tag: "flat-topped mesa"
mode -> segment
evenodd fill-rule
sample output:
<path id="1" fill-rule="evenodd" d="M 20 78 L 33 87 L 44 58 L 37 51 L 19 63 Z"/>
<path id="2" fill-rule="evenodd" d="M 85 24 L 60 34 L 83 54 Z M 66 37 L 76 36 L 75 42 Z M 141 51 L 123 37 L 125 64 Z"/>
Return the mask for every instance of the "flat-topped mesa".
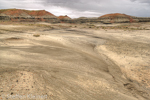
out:
<path id="1" fill-rule="evenodd" d="M 59 22 L 59 19 L 54 15 L 44 10 L 34 11 L 25 10 L 17 9 L 3 9 L 5 10 L 0 10 L 0 20 L 5 20 L 3 19 L 7 20 L 14 21 L 23 22 L 21 21 L 29 22 L 27 21 L 31 22 L 35 22 L 39 21 L 50 22 L 55 23 Z"/>
<path id="2" fill-rule="evenodd" d="M 60 16 L 58 17 L 62 23 L 73 23 L 73 20 L 69 17 L 66 15 L 64 16 Z"/>

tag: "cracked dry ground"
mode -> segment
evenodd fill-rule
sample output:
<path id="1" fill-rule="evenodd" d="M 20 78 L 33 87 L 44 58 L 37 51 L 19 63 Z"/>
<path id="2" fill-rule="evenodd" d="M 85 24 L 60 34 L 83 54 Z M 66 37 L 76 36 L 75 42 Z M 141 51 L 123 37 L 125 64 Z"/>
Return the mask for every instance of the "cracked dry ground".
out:
<path id="1" fill-rule="evenodd" d="M 29 94 L 36 95 L 46 96 L 46 98 L 37 98 L 35 99 L 49 100 L 150 100 L 150 65 L 150 37 L 149 30 L 137 30 L 131 31 L 115 30 L 111 29 L 106 31 L 101 29 L 97 30 L 93 29 L 84 29 L 78 26 L 77 28 L 69 28 L 67 23 L 63 28 L 56 24 L 54 28 L 50 29 L 46 27 L 28 26 L 23 24 L 21 25 L 0 25 L 0 99 L 4 100 L 11 99 L 10 96 L 16 96 L 16 94 L 21 96 L 25 96 Z M 36 100 L 33 98 L 15 98 L 15 100 Z M 40 35 L 39 37 L 33 37 L 34 33 Z"/>

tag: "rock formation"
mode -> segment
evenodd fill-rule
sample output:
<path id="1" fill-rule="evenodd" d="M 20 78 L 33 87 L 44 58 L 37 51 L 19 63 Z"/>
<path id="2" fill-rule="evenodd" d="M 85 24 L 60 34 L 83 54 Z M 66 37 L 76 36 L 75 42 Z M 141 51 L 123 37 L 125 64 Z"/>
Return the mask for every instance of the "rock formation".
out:
<path id="1" fill-rule="evenodd" d="M 66 15 L 64 16 L 60 16 L 58 17 L 62 23 L 74 23 L 74 22 L 71 18 Z"/>
<path id="2" fill-rule="evenodd" d="M 107 14 L 102 16 L 98 18 L 102 23 L 126 23 L 139 22 L 150 22 L 150 18 L 142 17 L 135 17 L 124 14 L 116 13 L 112 14 Z"/>
<path id="3" fill-rule="evenodd" d="M 101 21 L 96 17 L 92 18 L 85 17 L 82 17 L 74 19 L 74 22 L 79 23 L 97 23 Z"/>
<path id="4" fill-rule="evenodd" d="M 9 20 L 11 21 L 24 22 L 22 21 L 29 22 L 27 21 L 32 22 L 42 21 L 47 22 L 58 23 L 59 21 L 59 19 L 57 17 L 50 13 L 44 10 L 34 11 L 25 10 L 17 9 L 3 9 L 5 10 L 0 10 L 0 20 Z"/>
<path id="5" fill-rule="evenodd" d="M 5 15 L 6 14 L 1 14 L 0 12 L 0 20 L 6 21 L 4 20 L 10 20 L 10 17 Z"/>
<path id="6" fill-rule="evenodd" d="M 33 11 L 28 10 L 14 9 L 3 9 L 1 10 L 0 11 L 0 20 L 3 21 L 7 21 L 24 22 L 42 22 L 40 21 L 44 22 L 57 23 L 61 22 L 64 23 L 103 23 L 107 24 L 116 23 L 124 23 L 141 22 L 150 22 L 150 17 L 137 17 L 131 16 L 124 14 L 117 13 L 111 14 L 107 14 L 102 16 L 98 18 L 96 17 L 92 18 L 82 17 L 74 19 L 72 19 L 66 15 L 67 16 L 61 16 L 57 17 L 49 12 L 48 12 L 44 10 L 40 10 L 36 11 L 32 10 Z"/>
<path id="7" fill-rule="evenodd" d="M 150 22 L 150 17 L 136 17 L 127 15 L 125 14 L 115 13 L 113 14 L 107 14 L 102 16 L 98 18 L 94 17 L 94 18 L 81 17 L 73 20 L 75 21 L 73 22 L 80 23 L 102 23 L 106 24 L 117 23 L 125 23 L 140 22 Z"/>
<path id="8" fill-rule="evenodd" d="M 98 18 L 101 22 L 106 23 L 124 23 L 133 22 L 133 19 L 129 16 L 124 14 L 116 13 L 114 14 L 107 14 L 102 16 Z"/>
<path id="9" fill-rule="evenodd" d="M 31 11 L 25 10 L 24 11 L 37 20 L 40 21 L 50 22 L 55 23 L 60 22 L 60 20 L 54 15 L 44 10 L 35 11 Z"/>
<path id="10" fill-rule="evenodd" d="M 150 22 L 150 17 L 139 17 L 131 16 L 132 19 L 136 22 Z"/>

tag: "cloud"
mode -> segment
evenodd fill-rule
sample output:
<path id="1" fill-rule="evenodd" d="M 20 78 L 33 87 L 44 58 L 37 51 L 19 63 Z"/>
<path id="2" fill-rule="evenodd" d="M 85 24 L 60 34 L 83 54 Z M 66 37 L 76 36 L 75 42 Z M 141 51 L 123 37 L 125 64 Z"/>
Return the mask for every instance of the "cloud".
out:
<path id="1" fill-rule="evenodd" d="M 111 0 L 105 0 L 107 1 L 103 0 L 88 0 L 90 1 L 84 0 L 44 0 L 43 3 L 43 4 L 47 6 L 48 4 L 48 6 L 51 5 L 59 6 L 69 8 L 76 10 L 82 11 L 89 10 L 97 10 L 103 5 L 109 2 L 111 2 Z"/>
<path id="2" fill-rule="evenodd" d="M 146 17 L 150 16 L 149 10 L 150 12 L 150 5 L 149 7 L 150 1 L 148 0 L 0 0 L 0 8 L 2 9 L 13 8 L 26 9 L 31 10 L 31 9 L 35 10 L 39 10 L 39 9 L 43 10 L 44 9 L 58 16 L 61 15 L 68 15 L 71 17 L 82 17 L 80 16 L 86 17 L 84 16 L 92 17 L 96 17 L 100 16 L 104 14 L 111 13 L 123 13 L 134 16 L 141 16 Z"/>
<path id="3" fill-rule="evenodd" d="M 135 2 L 146 3 L 150 4 L 150 0 L 132 0 L 130 1 Z"/>
<path id="4" fill-rule="evenodd" d="M 100 17 L 102 14 L 113 13 L 124 13 L 130 15 L 137 16 L 141 16 L 145 17 L 150 16 L 150 14 L 148 13 L 150 9 L 150 6 L 146 4 L 142 4 L 145 3 L 146 3 L 150 2 L 150 1 L 146 0 L 87 0 L 89 1 L 85 0 L 44 0 L 43 3 L 43 5 L 47 6 L 51 5 L 73 10 L 73 12 L 77 12 L 81 14 L 78 14 L 84 16 L 84 13 L 82 14 L 80 13 L 84 12 L 91 12 L 89 15 L 93 13 L 92 12 L 93 12 L 96 16 L 98 12 Z M 94 13 L 95 11 L 96 13 Z"/>

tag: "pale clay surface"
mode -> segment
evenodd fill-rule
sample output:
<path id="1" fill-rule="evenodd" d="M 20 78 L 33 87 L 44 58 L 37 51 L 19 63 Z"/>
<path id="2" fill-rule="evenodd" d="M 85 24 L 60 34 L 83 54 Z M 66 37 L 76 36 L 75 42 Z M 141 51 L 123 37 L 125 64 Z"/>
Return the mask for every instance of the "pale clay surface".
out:
<path id="1" fill-rule="evenodd" d="M 37 97 L 36 100 L 150 100 L 150 30 L 122 30 L 108 29 L 107 31 L 102 29 L 92 29 L 84 28 L 84 25 L 75 25 L 78 27 L 69 27 L 69 24 L 53 24 L 41 23 L 39 24 L 49 25 L 54 27 L 54 29 L 50 29 L 47 27 L 40 27 L 24 25 L 5 25 L 1 24 L 0 27 L 0 100 L 12 99 L 12 97 L 17 95 L 24 96 L 23 100 L 35 100 L 35 98 L 24 97 L 30 94 L 37 96 L 43 96 L 43 98 Z M 145 24 L 142 26 L 150 27 L 149 23 Z M 39 37 L 34 37 L 33 34 L 39 34 Z M 16 98 L 13 100 L 21 100 L 21 98 Z M 115 26 L 120 24 L 116 24 Z"/>

